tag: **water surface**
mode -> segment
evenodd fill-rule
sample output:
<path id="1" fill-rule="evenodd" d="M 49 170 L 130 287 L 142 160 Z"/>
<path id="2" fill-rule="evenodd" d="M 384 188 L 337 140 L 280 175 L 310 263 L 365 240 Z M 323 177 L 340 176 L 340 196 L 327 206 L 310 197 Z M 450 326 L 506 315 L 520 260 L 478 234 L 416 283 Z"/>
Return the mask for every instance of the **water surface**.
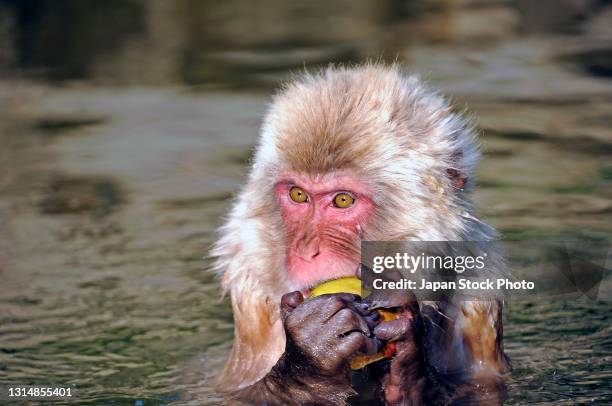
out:
<path id="1" fill-rule="evenodd" d="M 112 63 L 103 49 L 81 61 L 79 75 L 57 68 L 41 80 L 5 79 L 0 82 L 0 276 L 0 382 L 4 384 L 77 384 L 80 404 L 147 405 L 176 404 L 214 404 L 220 402 L 210 388 L 210 378 L 222 364 L 232 339 L 232 318 L 228 300 L 221 298 L 218 281 L 208 272 L 205 256 L 232 198 L 245 178 L 247 165 L 272 86 L 301 61 L 356 60 L 387 47 L 357 40 L 363 36 L 400 38 L 408 23 L 390 26 L 384 17 L 371 17 L 364 5 L 352 11 L 362 22 L 363 32 L 346 34 L 343 47 L 308 38 L 313 46 L 251 44 L 245 34 L 225 47 L 242 49 L 235 53 L 207 50 L 185 39 L 160 48 L 158 58 L 174 62 L 181 48 L 189 50 L 181 81 L 156 71 L 156 85 L 138 82 L 130 87 L 119 83 L 134 82 L 132 60 L 141 60 L 142 42 L 129 43 Z M 399 58 L 433 85 L 451 96 L 456 109 L 469 108 L 476 118 L 485 152 L 473 197 L 480 216 L 498 228 L 505 238 L 536 239 L 550 238 L 612 240 L 612 83 L 596 60 L 585 57 L 585 34 L 515 37 L 501 24 L 494 41 L 448 43 L 448 38 L 426 43 L 390 42 Z M 508 380 L 508 404 L 612 403 L 612 335 L 610 302 L 597 301 L 510 302 L 505 322 L 506 348 L 515 368 Z M 261 43 L 275 35 L 305 36 L 297 27 L 277 35 L 263 30 Z M 163 22 L 164 8 L 157 4 L 146 18 Z M 197 56 L 218 61 L 214 68 L 201 71 Z M 118 78 L 110 74 L 119 60 L 127 76 Z M 70 75 L 87 79 L 79 82 L 55 82 Z M 503 11 L 495 9 L 493 17 L 505 22 Z M 100 84 L 103 77 L 117 80 Z M 131 24 L 137 35 L 140 24 Z"/>

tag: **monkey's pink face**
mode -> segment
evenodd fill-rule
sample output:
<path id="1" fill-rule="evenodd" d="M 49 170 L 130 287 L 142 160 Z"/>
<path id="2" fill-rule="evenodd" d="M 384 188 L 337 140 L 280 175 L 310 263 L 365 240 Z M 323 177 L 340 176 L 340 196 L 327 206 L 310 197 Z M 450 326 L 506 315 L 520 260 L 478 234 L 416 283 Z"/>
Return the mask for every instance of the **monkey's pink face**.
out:
<path id="1" fill-rule="evenodd" d="M 374 205 L 368 188 L 355 177 L 340 174 L 315 177 L 291 173 L 284 173 L 275 185 L 275 193 L 285 227 L 286 239 L 286 260 L 285 264 L 290 281 L 301 290 L 310 288 L 323 281 L 340 277 L 355 275 L 360 259 L 360 239 L 374 210 Z"/>

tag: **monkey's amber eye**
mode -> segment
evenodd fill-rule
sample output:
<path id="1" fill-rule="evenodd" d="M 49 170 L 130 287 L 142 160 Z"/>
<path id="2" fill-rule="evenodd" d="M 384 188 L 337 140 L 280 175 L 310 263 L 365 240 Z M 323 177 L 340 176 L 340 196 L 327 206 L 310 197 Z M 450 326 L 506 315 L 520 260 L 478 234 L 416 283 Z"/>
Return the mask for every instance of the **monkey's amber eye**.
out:
<path id="1" fill-rule="evenodd" d="M 334 205 L 339 208 L 346 208 L 350 207 L 353 203 L 354 201 L 353 197 L 346 193 L 340 193 L 334 197 Z"/>
<path id="2" fill-rule="evenodd" d="M 303 203 L 307 201 L 308 197 L 305 191 L 298 187 L 292 187 L 289 192 L 291 199 L 295 202 L 299 203 Z"/>

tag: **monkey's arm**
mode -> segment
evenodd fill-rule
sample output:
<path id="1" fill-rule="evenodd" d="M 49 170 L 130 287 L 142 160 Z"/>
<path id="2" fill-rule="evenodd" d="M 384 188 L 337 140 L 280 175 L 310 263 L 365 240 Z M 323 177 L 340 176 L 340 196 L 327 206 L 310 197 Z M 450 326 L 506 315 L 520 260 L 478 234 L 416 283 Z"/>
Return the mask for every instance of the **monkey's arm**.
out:
<path id="1" fill-rule="evenodd" d="M 502 303 L 494 300 L 484 301 L 466 301 L 455 304 L 443 303 L 425 305 L 422 309 L 426 327 L 425 347 L 429 365 L 437 382 L 437 393 L 432 395 L 445 398 L 451 404 L 462 404 L 496 405 L 502 403 L 504 390 L 503 375 L 511 368 L 503 350 Z"/>
<path id="2" fill-rule="evenodd" d="M 346 399 L 355 393 L 351 387 L 349 375 L 340 373 L 335 376 L 329 376 L 322 374 L 320 370 L 303 357 L 297 349 L 288 349 L 274 367 L 263 379 L 248 387 L 231 394 L 229 398 L 239 404 L 276 406 L 285 405 L 343 405 Z"/>
<path id="3" fill-rule="evenodd" d="M 479 302 L 464 302 L 461 306 L 461 311 L 459 321 L 461 338 L 466 357 L 467 366 L 465 376 L 454 392 L 453 403 L 462 404 L 501 405 L 503 401 L 504 384 L 502 378 L 505 373 L 509 371 L 510 367 L 508 360 L 503 351 L 502 303 L 497 301 L 481 301 Z"/>
<path id="4" fill-rule="evenodd" d="M 390 341 L 395 345 L 396 354 L 391 361 L 388 373 L 383 377 L 382 382 L 385 403 L 391 405 L 420 405 L 424 403 L 424 394 L 428 384 L 429 376 L 426 365 L 422 338 L 423 325 L 418 303 L 412 292 L 404 292 L 392 294 L 380 295 L 375 292 L 370 299 L 373 308 L 379 307 L 394 307 L 399 309 L 399 318 L 395 320 L 378 324 L 374 330 L 375 336 L 381 340 Z"/>
<path id="5" fill-rule="evenodd" d="M 398 320 L 380 323 L 374 330 L 375 336 L 382 340 L 394 341 L 398 353 L 391 361 L 389 371 L 382 380 L 386 403 L 391 405 L 404 404 L 416 405 L 434 402 L 442 403 L 491 405 L 501 404 L 503 395 L 502 375 L 509 369 L 509 364 L 503 352 L 502 303 L 495 301 L 463 302 L 459 306 L 437 303 L 435 307 L 427 306 L 423 317 L 415 298 L 409 294 L 373 298 L 372 306 L 399 307 L 402 315 Z"/>
<path id="6" fill-rule="evenodd" d="M 355 393 L 351 386 L 349 360 L 357 352 L 372 354 L 378 351 L 381 346 L 380 340 L 370 337 L 370 331 L 378 321 L 378 314 L 369 310 L 366 304 L 359 303 L 354 295 L 348 294 L 324 295 L 305 301 L 299 291 L 283 295 L 281 302 L 281 311 L 286 337 L 286 347 L 284 353 L 269 373 L 263 378 L 249 387 L 233 392 L 229 398 L 246 404 L 267 405 L 344 405 L 347 398 Z"/>

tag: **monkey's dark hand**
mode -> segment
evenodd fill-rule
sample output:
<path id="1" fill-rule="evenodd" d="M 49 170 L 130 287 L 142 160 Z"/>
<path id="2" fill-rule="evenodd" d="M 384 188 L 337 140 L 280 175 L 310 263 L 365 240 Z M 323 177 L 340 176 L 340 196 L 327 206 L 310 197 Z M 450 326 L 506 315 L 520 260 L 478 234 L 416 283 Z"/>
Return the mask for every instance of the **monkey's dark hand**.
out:
<path id="1" fill-rule="evenodd" d="M 368 304 L 361 302 L 357 296 L 343 293 L 319 296 L 305 301 L 300 292 L 292 292 L 284 295 L 281 300 L 281 314 L 286 336 L 286 351 L 270 372 L 257 383 L 234 394 L 233 399 L 244 401 L 248 404 L 267 405 L 344 405 L 349 397 L 356 393 L 351 386 L 349 361 L 353 355 L 359 352 L 370 354 L 377 352 L 383 343 L 371 334 L 378 322 L 378 313 L 368 309 Z"/>
<path id="2" fill-rule="evenodd" d="M 382 342 L 371 334 L 372 330 L 377 324 L 379 318 L 378 313 L 369 309 L 367 304 L 361 302 L 358 296 L 346 293 L 329 294 L 316 297 L 305 301 L 300 292 L 292 292 L 283 296 L 281 300 L 281 314 L 284 324 L 287 342 L 286 351 L 289 360 L 310 369 L 318 375 L 325 376 L 333 376 L 349 373 L 349 359 L 357 353 L 372 354 L 380 350 Z"/>
<path id="3" fill-rule="evenodd" d="M 370 308 L 387 307 L 398 308 L 399 316 L 396 320 L 380 323 L 374 330 L 375 336 L 382 340 L 392 341 L 395 346 L 397 354 L 391 361 L 389 371 L 383 378 L 382 382 L 385 396 L 386 405 L 420 405 L 424 403 L 423 397 L 427 377 L 422 336 L 424 331 L 419 306 L 414 295 L 409 291 L 398 291 L 399 293 L 387 297 L 376 295 L 377 291 L 372 295 Z"/>

